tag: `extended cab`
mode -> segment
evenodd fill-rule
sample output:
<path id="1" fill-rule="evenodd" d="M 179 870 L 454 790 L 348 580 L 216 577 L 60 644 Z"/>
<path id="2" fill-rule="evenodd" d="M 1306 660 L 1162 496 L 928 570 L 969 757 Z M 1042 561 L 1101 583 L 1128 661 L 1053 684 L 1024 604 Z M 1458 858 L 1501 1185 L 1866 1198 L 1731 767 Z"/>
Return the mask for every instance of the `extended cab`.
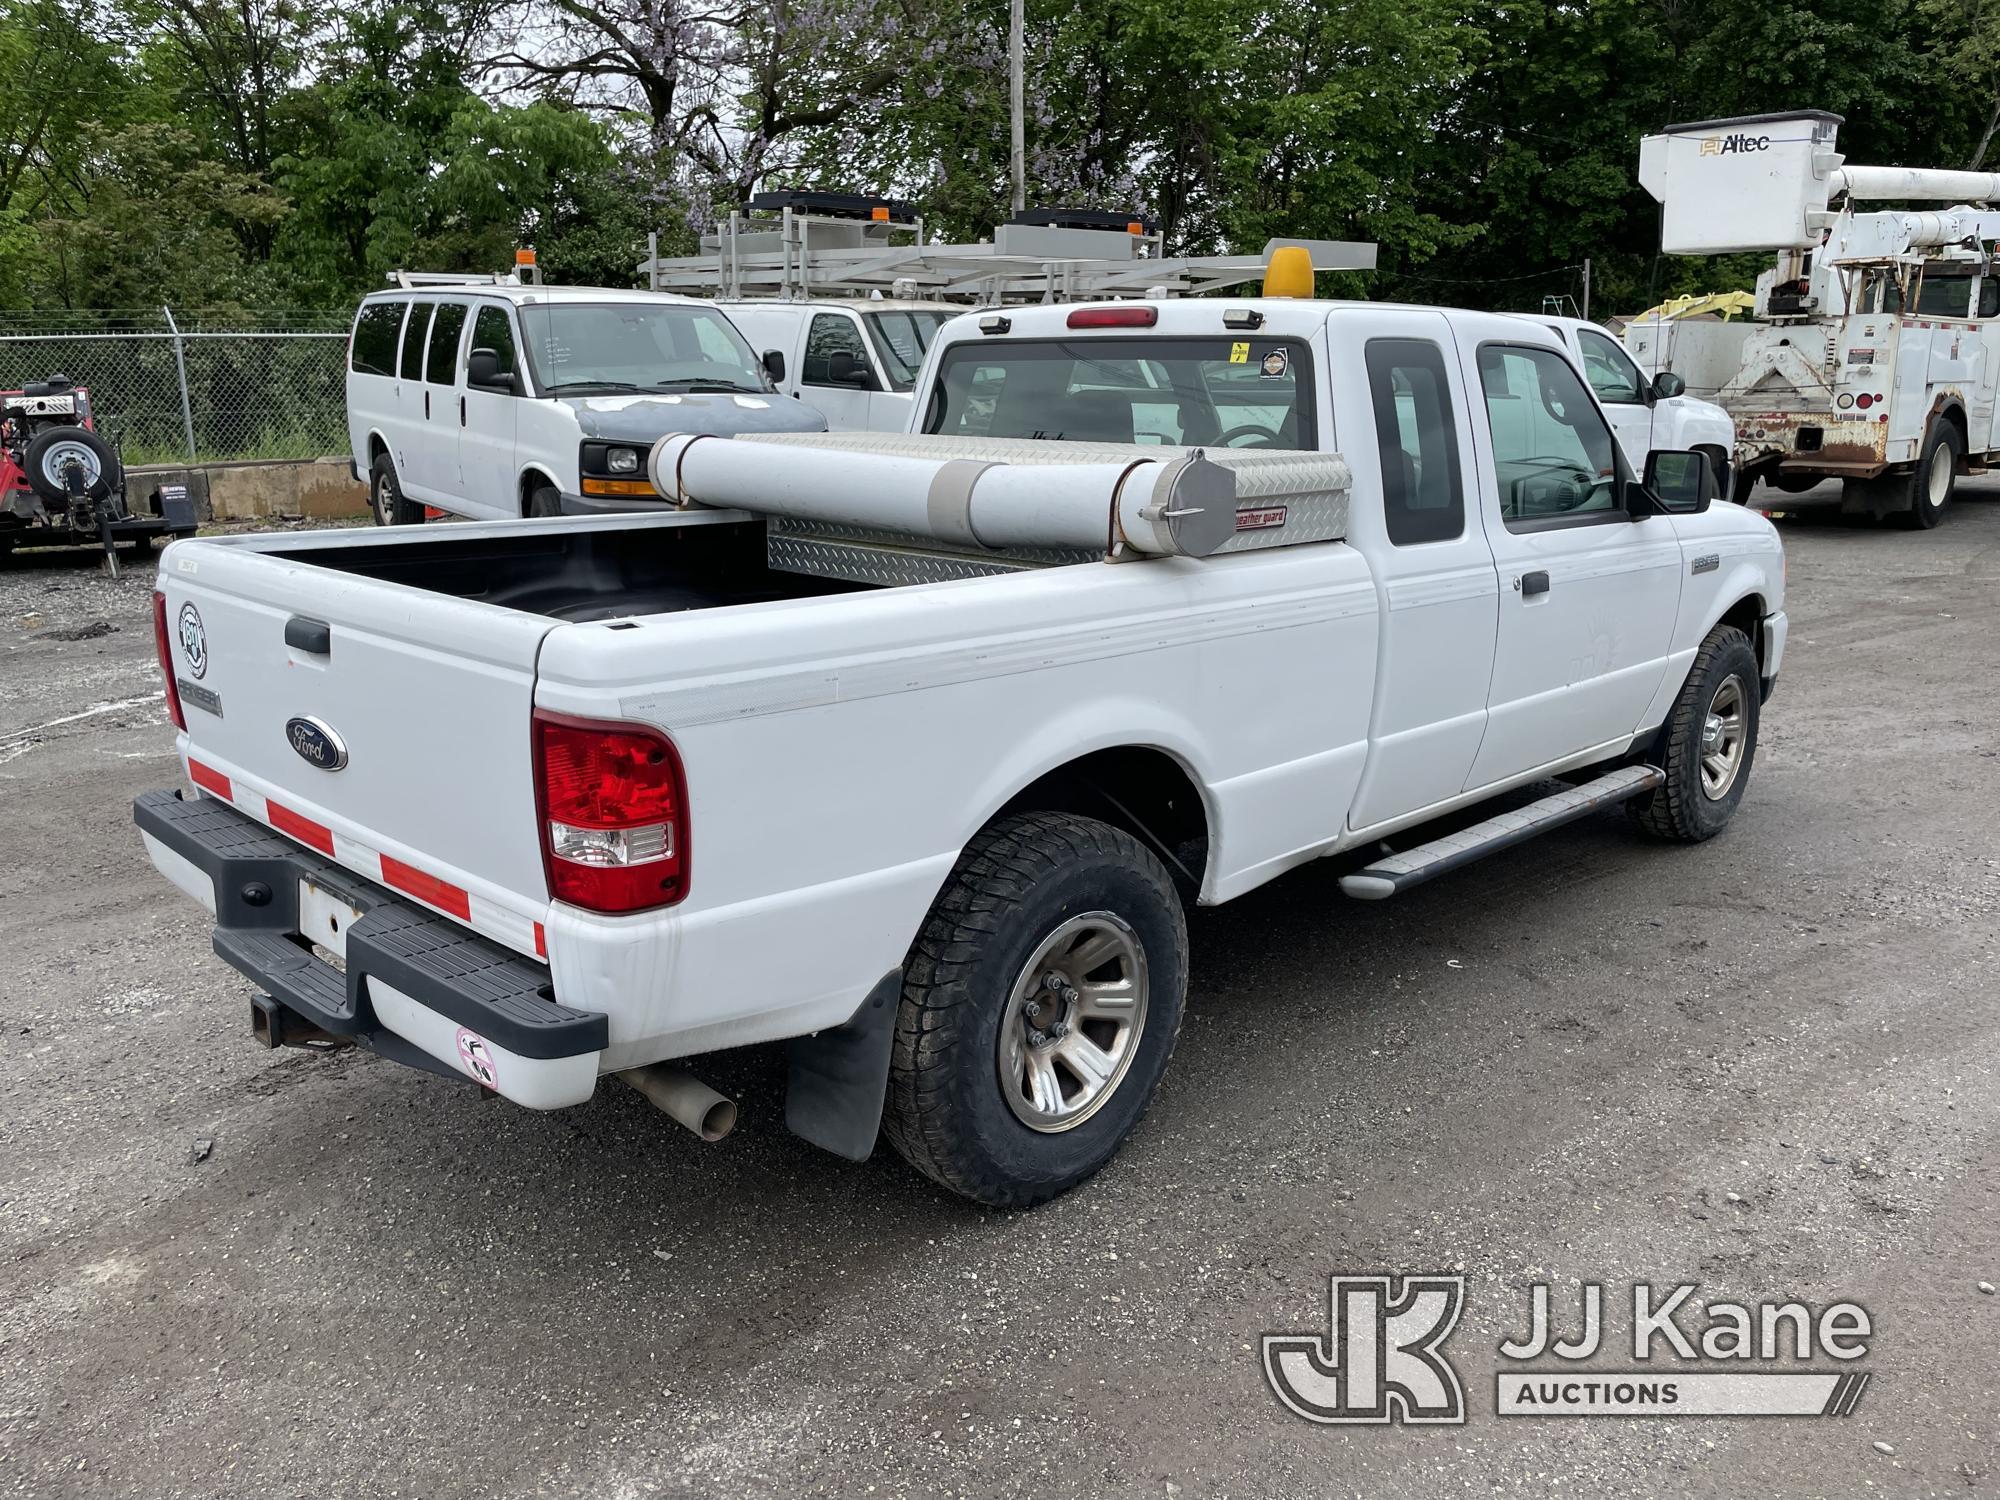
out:
<path id="1" fill-rule="evenodd" d="M 663 1062 L 754 1042 L 788 1042 L 790 1127 L 835 1152 L 864 1157 L 881 1131 L 924 1174 L 984 1203 L 1033 1204 L 1095 1172 L 1135 1125 L 1169 1061 L 1187 982 L 1186 904 L 1231 901 L 1305 861 L 1341 856 L 1349 895 L 1379 899 L 1591 810 L 1623 802 L 1650 835 L 1693 842 L 1722 830 L 1743 797 L 1786 638 L 1781 547 L 1762 516 L 1711 502 L 1714 476 L 1698 456 L 1659 452 L 1637 474 L 1551 330 L 1517 317 L 1410 307 L 1253 298 L 1018 309 L 959 318 L 939 332 L 920 384 L 924 433 L 663 439 L 649 470 L 675 510 L 643 517 L 180 541 L 163 557 L 155 620 L 190 793 L 148 792 L 134 810 L 155 866 L 217 916 L 216 950 L 257 984 L 256 1029 L 267 1042 L 350 1040 L 541 1109 L 580 1103 L 614 1073 L 711 1134 L 719 1127 Z"/>
<path id="2" fill-rule="evenodd" d="M 652 498 L 641 471 L 646 451 L 667 432 L 823 431 L 820 413 L 774 390 L 764 367 L 726 316 L 704 301 L 658 293 L 594 288 L 555 288 L 490 278 L 436 276 L 363 299 L 348 347 L 347 404 L 354 473 L 370 483 L 371 507 L 378 525 L 420 523 L 427 508 L 477 520 L 623 509 Z"/>

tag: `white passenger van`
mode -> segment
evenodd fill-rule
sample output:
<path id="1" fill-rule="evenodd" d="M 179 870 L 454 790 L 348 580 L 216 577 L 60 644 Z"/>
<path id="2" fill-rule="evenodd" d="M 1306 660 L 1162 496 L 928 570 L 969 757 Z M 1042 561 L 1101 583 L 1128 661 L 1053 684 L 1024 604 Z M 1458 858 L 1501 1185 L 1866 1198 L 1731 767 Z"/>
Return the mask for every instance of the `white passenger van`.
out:
<path id="1" fill-rule="evenodd" d="M 812 432 L 827 426 L 817 411 L 773 388 L 781 360 L 760 360 L 735 326 L 712 303 L 660 293 L 596 288 L 552 288 L 499 278 L 403 277 L 404 285 L 363 299 L 351 337 L 346 382 L 354 474 L 367 482 L 377 524 L 421 522 L 428 508 L 478 520 L 659 507 L 643 465 L 653 443 L 669 433 Z"/>
<path id="2" fill-rule="evenodd" d="M 945 322 L 965 309 L 931 302 L 877 299 L 731 300 L 716 302 L 757 349 L 779 351 L 783 357 L 778 389 L 819 409 L 831 430 L 905 431 L 910 424 L 912 391 L 934 334 Z"/>

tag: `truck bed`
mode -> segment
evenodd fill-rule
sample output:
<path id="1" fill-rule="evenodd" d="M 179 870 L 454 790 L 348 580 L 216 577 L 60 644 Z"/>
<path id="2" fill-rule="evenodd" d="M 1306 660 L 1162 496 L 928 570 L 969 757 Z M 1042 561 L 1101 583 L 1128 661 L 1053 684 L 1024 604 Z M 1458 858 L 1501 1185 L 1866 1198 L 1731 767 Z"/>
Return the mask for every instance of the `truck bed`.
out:
<path id="1" fill-rule="evenodd" d="M 540 527 L 496 534 L 486 527 L 438 526 L 400 545 L 384 546 L 384 533 L 366 531 L 345 545 L 314 545 L 271 549 L 269 556 L 568 622 L 585 622 L 850 592 L 867 585 L 780 571 L 768 565 L 764 522 L 756 518 L 714 517 L 718 524 L 691 524 Z"/>

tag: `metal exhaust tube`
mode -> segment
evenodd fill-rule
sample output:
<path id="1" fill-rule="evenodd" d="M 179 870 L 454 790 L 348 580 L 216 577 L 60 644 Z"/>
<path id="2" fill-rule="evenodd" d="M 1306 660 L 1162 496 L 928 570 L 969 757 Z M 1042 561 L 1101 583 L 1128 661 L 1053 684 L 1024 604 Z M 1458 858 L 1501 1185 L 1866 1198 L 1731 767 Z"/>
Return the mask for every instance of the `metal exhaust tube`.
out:
<path id="1" fill-rule="evenodd" d="M 665 1064 L 655 1064 L 623 1071 L 617 1075 L 675 1121 L 710 1143 L 719 1141 L 731 1133 L 737 1121 L 737 1105 L 681 1069 Z"/>

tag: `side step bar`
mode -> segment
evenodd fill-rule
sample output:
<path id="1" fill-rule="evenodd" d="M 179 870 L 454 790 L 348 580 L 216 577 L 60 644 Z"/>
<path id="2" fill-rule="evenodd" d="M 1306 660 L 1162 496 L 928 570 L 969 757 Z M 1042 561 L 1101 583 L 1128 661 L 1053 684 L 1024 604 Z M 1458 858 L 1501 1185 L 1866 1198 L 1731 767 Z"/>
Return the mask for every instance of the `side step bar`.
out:
<path id="1" fill-rule="evenodd" d="M 1342 892 L 1358 900 L 1386 899 L 1482 857 L 1514 845 L 1608 806 L 1654 790 L 1664 783 L 1664 773 L 1657 767 L 1641 765 L 1616 769 L 1588 783 L 1566 789 L 1520 809 L 1504 813 L 1402 853 L 1391 855 L 1340 879 Z"/>

